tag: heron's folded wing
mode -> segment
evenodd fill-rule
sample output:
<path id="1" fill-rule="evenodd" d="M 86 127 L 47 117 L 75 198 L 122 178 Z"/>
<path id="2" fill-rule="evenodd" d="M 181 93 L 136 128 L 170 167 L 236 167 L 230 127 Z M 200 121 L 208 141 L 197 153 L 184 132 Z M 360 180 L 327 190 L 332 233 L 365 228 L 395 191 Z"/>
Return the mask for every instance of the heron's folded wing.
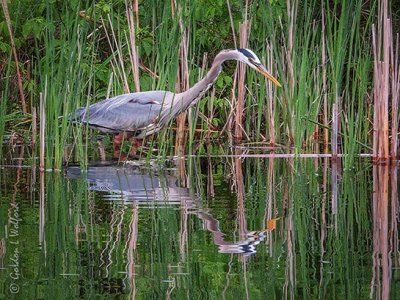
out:
<path id="1" fill-rule="evenodd" d="M 105 100 L 90 106 L 88 115 L 82 117 L 82 121 L 87 123 L 91 126 L 100 127 L 112 132 L 127 131 L 135 131 L 140 130 L 153 123 L 159 115 L 162 107 L 162 103 L 165 93 L 159 92 L 154 92 L 153 96 L 148 93 L 139 93 L 127 94 Z"/>

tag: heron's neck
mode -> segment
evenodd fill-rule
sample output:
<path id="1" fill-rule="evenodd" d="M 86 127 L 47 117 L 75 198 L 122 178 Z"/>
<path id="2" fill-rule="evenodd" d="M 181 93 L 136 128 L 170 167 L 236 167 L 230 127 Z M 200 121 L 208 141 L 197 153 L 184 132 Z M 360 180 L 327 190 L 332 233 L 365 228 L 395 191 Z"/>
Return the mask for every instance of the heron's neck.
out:
<path id="1" fill-rule="evenodd" d="M 192 105 L 193 105 L 199 101 L 207 90 L 211 87 L 217 78 L 222 68 L 221 66 L 224 61 L 228 60 L 237 59 L 235 53 L 224 52 L 220 52 L 215 58 L 211 68 L 208 72 L 205 77 L 198 82 L 192 87 L 183 93 L 179 94 L 179 98 L 181 102 L 183 110 L 185 109 Z"/>

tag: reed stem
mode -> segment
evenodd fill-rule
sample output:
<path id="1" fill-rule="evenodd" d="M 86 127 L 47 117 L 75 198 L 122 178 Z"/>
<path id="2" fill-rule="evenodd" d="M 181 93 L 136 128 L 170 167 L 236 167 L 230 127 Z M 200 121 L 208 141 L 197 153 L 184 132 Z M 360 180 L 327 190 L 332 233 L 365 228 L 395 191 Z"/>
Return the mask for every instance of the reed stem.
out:
<path id="1" fill-rule="evenodd" d="M 40 113 L 40 146 L 39 156 L 40 158 L 39 169 L 42 173 L 45 169 L 45 141 L 46 121 L 46 111 L 45 113 L 46 107 L 46 93 L 43 95 L 42 91 L 40 94 L 40 105 L 39 109 Z"/>
<path id="2" fill-rule="evenodd" d="M 27 109 L 24 92 L 23 87 L 22 78 L 19 66 L 19 61 L 13 33 L 10 16 L 7 3 L 7 0 L 1 0 L 1 3 L 3 10 L 8 31 L 10 36 L 10 41 L 14 58 L 17 76 L 18 87 L 23 113 L 25 114 L 27 113 Z"/>
<path id="3" fill-rule="evenodd" d="M 242 141 L 243 133 L 243 115 L 245 100 L 245 87 L 246 67 L 243 63 L 239 63 L 238 70 L 238 90 L 236 106 L 235 127 L 235 139 L 236 143 L 240 143 Z M 244 22 L 240 24 L 239 32 L 240 38 L 240 48 L 248 48 L 249 25 L 249 21 L 245 20 Z"/>

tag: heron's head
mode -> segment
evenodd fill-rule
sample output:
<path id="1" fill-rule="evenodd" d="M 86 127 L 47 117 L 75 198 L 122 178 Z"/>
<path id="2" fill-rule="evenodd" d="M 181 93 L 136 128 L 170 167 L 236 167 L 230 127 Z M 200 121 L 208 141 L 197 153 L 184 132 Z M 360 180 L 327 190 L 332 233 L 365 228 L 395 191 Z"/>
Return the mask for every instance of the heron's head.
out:
<path id="1" fill-rule="evenodd" d="M 249 49 L 243 48 L 240 48 L 236 49 L 239 61 L 243 62 L 250 66 L 252 68 L 264 75 L 264 76 L 278 86 L 281 87 L 281 85 L 276 78 L 271 75 L 260 61 L 256 54 L 252 51 Z"/>

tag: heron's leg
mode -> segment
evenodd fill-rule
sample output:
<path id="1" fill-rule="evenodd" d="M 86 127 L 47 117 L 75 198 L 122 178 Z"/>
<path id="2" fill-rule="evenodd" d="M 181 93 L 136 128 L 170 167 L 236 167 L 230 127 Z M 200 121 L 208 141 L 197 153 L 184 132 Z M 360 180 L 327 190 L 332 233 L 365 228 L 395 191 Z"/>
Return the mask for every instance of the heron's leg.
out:
<path id="1" fill-rule="evenodd" d="M 143 140 L 142 139 L 138 139 L 132 138 L 130 139 L 131 141 L 131 146 L 130 153 L 128 153 L 132 156 L 136 156 L 137 154 L 137 152 L 138 148 L 142 146 L 143 142 Z"/>
<path id="2" fill-rule="evenodd" d="M 101 161 L 105 161 L 106 157 L 105 152 L 105 147 L 102 139 L 97 139 L 98 148 L 99 148 L 100 157 Z"/>
<path id="3" fill-rule="evenodd" d="M 129 154 L 131 156 L 136 156 L 138 148 L 142 146 L 142 141 L 143 140 L 134 138 L 134 133 L 130 132 L 128 132 L 127 131 L 126 136 L 130 141 L 131 143 L 131 146 Z"/>
<path id="4" fill-rule="evenodd" d="M 126 155 L 121 154 L 121 146 L 123 142 L 124 139 L 129 139 L 131 142 L 131 148 L 129 154 L 130 155 L 135 157 L 138 149 L 142 144 L 142 140 L 138 140 L 134 138 L 133 137 L 134 134 L 129 132 L 124 132 L 116 135 L 115 136 L 113 141 L 114 151 L 114 157 L 115 159 L 124 160 L 127 158 Z"/>
<path id="5" fill-rule="evenodd" d="M 120 158 L 121 146 L 122 143 L 124 138 L 124 133 L 119 133 L 115 135 L 113 141 L 114 154 L 114 158 L 118 159 Z"/>

